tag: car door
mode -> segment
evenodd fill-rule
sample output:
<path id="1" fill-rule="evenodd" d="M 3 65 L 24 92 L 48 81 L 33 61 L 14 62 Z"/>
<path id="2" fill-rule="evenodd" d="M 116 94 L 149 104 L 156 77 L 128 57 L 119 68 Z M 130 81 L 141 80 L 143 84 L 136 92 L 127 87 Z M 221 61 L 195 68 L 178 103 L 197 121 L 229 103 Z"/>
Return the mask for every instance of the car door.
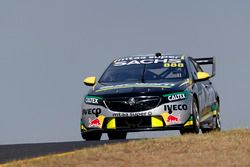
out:
<path id="1" fill-rule="evenodd" d="M 207 108 L 209 113 L 211 111 L 211 107 L 214 103 L 215 105 L 216 100 L 216 96 L 214 88 L 211 81 L 209 79 L 207 83 L 206 82 L 206 87 L 209 93 L 207 103 Z"/>
<path id="2" fill-rule="evenodd" d="M 210 109 L 212 105 L 216 102 L 216 97 L 214 88 L 211 81 L 210 80 L 206 80 L 204 81 L 205 87 L 206 90 L 207 88 L 208 93 L 206 101 L 206 106 L 208 110 L 209 113 L 210 111 Z M 194 63 L 196 67 L 199 71 L 203 71 L 199 64 L 198 65 L 195 61 Z"/>
<path id="3" fill-rule="evenodd" d="M 207 114 L 207 109 L 206 109 L 208 105 L 209 95 L 209 91 L 207 85 L 209 84 L 208 80 L 204 80 L 206 81 L 196 81 L 194 84 L 194 93 L 195 91 L 198 97 L 199 105 L 199 112 L 201 117 Z M 197 79 L 197 72 L 201 72 L 202 70 L 198 65 L 196 62 L 191 59 L 190 60 L 190 65 L 193 82 L 194 81 Z"/>

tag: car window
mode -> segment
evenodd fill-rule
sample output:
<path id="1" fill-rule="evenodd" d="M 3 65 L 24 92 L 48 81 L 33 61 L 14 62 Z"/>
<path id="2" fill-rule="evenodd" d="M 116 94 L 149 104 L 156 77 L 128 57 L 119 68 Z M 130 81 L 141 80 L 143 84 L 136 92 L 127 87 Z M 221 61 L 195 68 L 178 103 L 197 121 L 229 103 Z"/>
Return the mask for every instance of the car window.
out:
<path id="1" fill-rule="evenodd" d="M 193 78 L 196 79 L 196 77 L 197 79 L 196 74 L 198 71 L 193 62 L 193 61 L 190 60 L 189 63 L 190 61 L 190 67 Z"/>
<path id="2" fill-rule="evenodd" d="M 159 63 L 155 64 L 150 64 L 145 66 L 144 80 L 147 81 L 157 80 L 174 79 L 182 79 L 187 77 L 187 71 L 185 66 L 184 63 L 182 63 L 183 67 L 167 67 L 163 65 L 165 64 Z"/>
<path id="3" fill-rule="evenodd" d="M 143 74 L 144 66 L 145 65 L 132 65 L 130 66 L 110 66 L 105 72 L 100 80 L 100 82 L 140 82 Z"/>
<path id="4" fill-rule="evenodd" d="M 194 61 L 191 62 L 193 63 L 195 67 L 198 72 L 203 72 L 203 71 L 199 64 Z"/>
<path id="5" fill-rule="evenodd" d="M 140 61 L 134 60 L 115 62 L 112 63 L 104 73 L 99 81 L 100 82 L 106 83 L 111 82 L 125 82 L 123 83 L 132 82 L 163 82 L 175 80 L 180 80 L 188 78 L 188 74 L 186 64 L 184 60 L 178 60 L 172 59 L 171 61 L 167 59 L 166 60 L 156 59 L 146 59 Z"/>

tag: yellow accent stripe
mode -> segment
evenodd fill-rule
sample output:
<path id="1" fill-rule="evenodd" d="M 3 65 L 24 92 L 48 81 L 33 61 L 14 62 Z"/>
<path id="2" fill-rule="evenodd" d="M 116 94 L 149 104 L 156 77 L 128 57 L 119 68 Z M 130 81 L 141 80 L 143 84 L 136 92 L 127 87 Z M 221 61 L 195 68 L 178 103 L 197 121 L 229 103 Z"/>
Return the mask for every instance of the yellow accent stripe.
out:
<path id="1" fill-rule="evenodd" d="M 186 127 L 184 126 L 189 126 L 193 125 L 193 121 L 190 121 L 186 122 L 187 123 L 183 126 Z"/>
<path id="2" fill-rule="evenodd" d="M 152 128 L 157 127 L 163 127 L 163 123 L 162 118 L 161 116 L 154 116 L 152 117 L 151 118 L 151 122 Z"/>
<path id="3" fill-rule="evenodd" d="M 190 85 L 191 84 L 193 83 L 192 80 L 188 79 L 187 79 Z"/>
<path id="4" fill-rule="evenodd" d="M 162 116 L 164 121 L 166 125 L 169 125 L 169 122 L 167 122 L 167 119 L 169 115 L 168 113 L 162 113 L 161 116 Z"/>
<path id="5" fill-rule="evenodd" d="M 213 112 L 213 116 L 216 116 L 217 114 L 217 110 L 214 110 Z"/>
<path id="6" fill-rule="evenodd" d="M 85 132 L 88 130 L 82 125 L 81 126 L 81 130 Z"/>
<path id="7" fill-rule="evenodd" d="M 97 127 L 101 128 L 102 128 L 102 127 L 104 120 L 105 116 L 101 115 L 99 117 L 98 115 L 99 122 L 100 120 L 100 125 Z"/>
<path id="8" fill-rule="evenodd" d="M 110 120 L 109 118 L 107 125 L 107 129 L 116 129 L 116 123 L 115 118 L 111 118 Z"/>
<path id="9" fill-rule="evenodd" d="M 207 119 L 212 116 L 214 115 L 212 114 L 214 113 L 210 112 L 209 113 L 203 116 L 200 121 L 201 122 Z"/>
<path id="10" fill-rule="evenodd" d="M 189 79 L 188 79 L 185 81 L 180 85 L 178 86 L 180 87 L 186 84 L 189 84 Z"/>

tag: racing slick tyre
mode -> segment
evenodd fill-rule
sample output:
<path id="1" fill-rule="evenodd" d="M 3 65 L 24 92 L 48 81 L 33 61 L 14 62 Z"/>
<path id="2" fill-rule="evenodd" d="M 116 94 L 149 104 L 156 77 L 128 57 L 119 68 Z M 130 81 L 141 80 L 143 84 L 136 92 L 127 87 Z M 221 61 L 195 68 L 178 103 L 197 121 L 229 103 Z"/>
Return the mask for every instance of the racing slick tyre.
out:
<path id="1" fill-rule="evenodd" d="M 218 114 L 220 114 L 219 110 L 216 116 L 216 129 L 214 130 L 219 131 L 221 131 L 221 124 L 220 115 Z"/>
<path id="2" fill-rule="evenodd" d="M 186 128 L 180 129 L 180 132 L 182 135 L 188 133 L 193 133 L 197 134 L 199 133 L 200 125 L 200 120 L 199 113 L 197 105 L 197 100 L 195 99 L 193 99 L 192 110 L 192 118 L 193 124 L 192 128 Z"/>
<path id="3" fill-rule="evenodd" d="M 201 129 L 202 133 L 207 133 L 213 131 L 221 131 L 221 127 L 220 112 L 220 106 L 218 101 L 217 104 L 218 107 L 216 111 L 216 116 L 214 116 L 213 121 L 214 127 L 213 128 L 205 129 Z"/>
<path id="4" fill-rule="evenodd" d="M 108 132 L 108 134 L 107 134 L 109 138 L 109 140 L 124 139 L 126 139 L 127 133 L 128 132 Z"/>
<path id="5" fill-rule="evenodd" d="M 87 141 L 96 140 L 100 140 L 102 135 L 102 133 L 98 132 L 82 132 L 81 134 L 83 139 L 85 139 Z"/>

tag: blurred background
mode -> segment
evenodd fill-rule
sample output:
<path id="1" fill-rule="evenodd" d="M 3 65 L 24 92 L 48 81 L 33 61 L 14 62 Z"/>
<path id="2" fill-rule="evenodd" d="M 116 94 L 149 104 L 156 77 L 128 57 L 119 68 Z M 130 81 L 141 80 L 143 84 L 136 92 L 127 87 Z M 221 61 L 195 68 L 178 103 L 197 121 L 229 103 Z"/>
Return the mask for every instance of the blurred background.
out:
<path id="1" fill-rule="evenodd" d="M 250 74 L 249 70 L 250 52 L 250 1 L 245 0 L 197 1 L 199 0 L 181 1 L 160 0 L 156 1 L 144 0 L 131 0 L 125 1 L 109 0 L 105 1 L 55 0 L 34 1 L 28 0 L 2 0 L 0 4 L 0 118 L 0 144 L 81 140 L 79 124 L 80 124 L 80 106 L 84 96 L 90 87 L 83 86 L 82 79 L 87 76 L 92 75 L 99 77 L 112 60 L 118 57 L 159 52 L 166 53 L 183 53 L 188 56 L 199 57 L 217 56 L 217 75 L 212 80 L 221 97 L 222 125 L 224 130 L 233 128 L 250 127 L 249 93 Z M 178 134 L 178 132 L 162 131 L 164 132 L 131 133 L 128 138 L 155 137 Z M 103 139 L 107 138 L 104 134 Z"/>

